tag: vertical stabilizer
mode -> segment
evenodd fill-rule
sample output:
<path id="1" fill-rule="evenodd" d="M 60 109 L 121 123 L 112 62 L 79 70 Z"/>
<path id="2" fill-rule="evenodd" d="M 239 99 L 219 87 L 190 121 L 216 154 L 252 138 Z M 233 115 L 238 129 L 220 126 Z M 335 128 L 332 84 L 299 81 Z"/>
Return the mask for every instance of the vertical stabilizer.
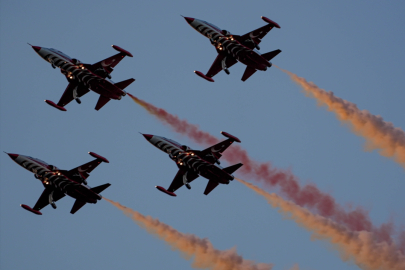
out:
<path id="1" fill-rule="evenodd" d="M 77 198 L 72 208 L 70 213 L 73 214 L 75 213 L 82 207 L 87 203 L 78 199 Z"/>
<path id="2" fill-rule="evenodd" d="M 257 70 L 251 67 L 247 66 L 245 71 L 241 80 L 244 81 L 245 81 L 257 71 Z"/>
<path id="3" fill-rule="evenodd" d="M 213 180 L 209 180 L 209 181 L 204 192 L 205 195 L 207 195 L 214 189 L 218 186 L 219 182 Z"/>
<path id="4" fill-rule="evenodd" d="M 101 109 L 104 105 L 110 101 L 110 98 L 106 97 L 102 95 L 100 95 L 99 99 L 95 108 L 95 110 L 97 110 Z"/>

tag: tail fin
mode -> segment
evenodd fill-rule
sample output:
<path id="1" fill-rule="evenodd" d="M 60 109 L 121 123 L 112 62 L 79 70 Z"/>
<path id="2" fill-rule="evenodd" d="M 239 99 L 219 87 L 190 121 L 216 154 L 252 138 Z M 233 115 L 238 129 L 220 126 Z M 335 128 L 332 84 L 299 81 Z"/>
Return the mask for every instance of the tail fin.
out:
<path id="1" fill-rule="evenodd" d="M 70 213 L 73 214 L 75 213 L 82 207 L 87 203 L 78 199 L 77 198 L 72 208 Z"/>
<path id="2" fill-rule="evenodd" d="M 130 79 L 129 79 L 116 83 L 115 82 L 115 86 L 116 86 L 122 90 L 126 88 L 128 86 L 133 82 L 136 80 L 132 78 Z"/>
<path id="3" fill-rule="evenodd" d="M 98 194 L 100 193 L 110 186 L 112 184 L 107 183 L 96 187 L 91 188 L 92 191 Z"/>
<path id="4" fill-rule="evenodd" d="M 77 198 L 72 208 L 70 213 L 73 214 L 75 213 L 87 203 L 78 199 Z M 91 188 L 92 191 L 98 194 L 100 193 L 111 185 L 112 184 L 107 183 L 93 188 Z"/>
<path id="5" fill-rule="evenodd" d="M 219 182 L 213 180 L 209 180 L 209 181 L 204 192 L 205 195 L 208 195 L 212 190 L 218 186 Z"/>
<path id="6" fill-rule="evenodd" d="M 241 163 L 240 163 L 224 168 L 223 171 L 224 171 L 231 175 L 242 166 L 244 165 Z"/>
<path id="7" fill-rule="evenodd" d="M 251 67 L 247 66 L 245 71 L 241 80 L 244 81 L 246 81 L 250 76 L 254 74 L 257 70 Z"/>
<path id="8" fill-rule="evenodd" d="M 97 110 L 101 109 L 104 105 L 110 101 L 110 98 L 106 97 L 102 95 L 100 95 L 99 99 L 96 105 L 95 110 Z"/>
<path id="9" fill-rule="evenodd" d="M 261 55 L 263 57 L 267 60 L 269 61 L 280 53 L 281 53 L 281 50 L 277 49 L 279 50 L 275 50 Z"/>

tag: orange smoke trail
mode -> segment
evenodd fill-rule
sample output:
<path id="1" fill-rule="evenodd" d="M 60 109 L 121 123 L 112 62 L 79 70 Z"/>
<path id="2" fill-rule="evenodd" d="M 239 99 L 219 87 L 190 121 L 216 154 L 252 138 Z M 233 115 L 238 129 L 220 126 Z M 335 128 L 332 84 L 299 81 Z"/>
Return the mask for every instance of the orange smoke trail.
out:
<path id="1" fill-rule="evenodd" d="M 340 120 L 351 125 L 355 134 L 363 137 L 367 140 L 366 149 L 372 150 L 375 149 L 380 149 L 379 153 L 384 156 L 393 158 L 398 163 L 405 168 L 405 133 L 402 129 L 395 127 L 392 123 L 384 121 L 384 119 L 380 116 L 376 116 L 365 110 L 359 110 L 355 104 L 335 96 L 333 92 L 328 92 L 320 88 L 311 82 L 307 82 L 304 78 L 298 76 L 286 70 L 278 68 L 289 75 L 292 80 L 304 89 L 305 93 L 316 99 L 321 105 L 327 106 L 329 110 L 334 112 Z"/>
<path id="2" fill-rule="evenodd" d="M 286 201 L 277 195 L 268 193 L 257 187 L 240 179 L 236 178 L 237 180 L 253 190 L 258 194 L 263 196 L 273 208 L 279 208 L 279 211 L 286 216 L 313 233 L 316 238 L 325 239 L 338 246 L 344 261 L 353 260 L 361 269 L 386 270 L 390 269 L 395 270 L 405 270 L 405 257 L 393 243 L 382 242 L 376 243 L 374 239 L 374 235 L 370 232 L 364 231 L 353 232 L 331 220 L 315 214 L 291 202 Z"/>
<path id="3" fill-rule="evenodd" d="M 194 235 L 181 233 L 168 225 L 161 222 L 157 219 L 153 219 L 152 217 L 143 215 L 138 212 L 124 206 L 118 203 L 103 197 L 106 200 L 123 212 L 141 227 L 145 229 L 150 233 L 165 241 L 167 243 L 174 249 L 181 251 L 188 258 L 194 257 L 193 267 L 202 269 L 225 270 L 239 269 L 242 270 L 271 270 L 273 265 L 261 263 L 257 264 L 252 261 L 243 259 L 241 256 L 236 253 L 236 249 L 221 251 L 214 248 L 208 239 L 201 239 Z"/>
<path id="4" fill-rule="evenodd" d="M 289 171 L 274 168 L 269 162 L 261 163 L 254 160 L 238 145 L 234 145 L 225 152 L 224 157 L 229 163 L 236 163 L 241 162 L 245 165 L 237 172 L 242 174 L 249 179 L 253 179 L 264 184 L 268 188 L 279 188 L 282 194 L 299 206 L 306 207 L 325 217 L 333 219 L 334 221 L 346 226 L 353 231 L 366 231 L 373 232 L 377 240 L 391 243 L 394 232 L 393 224 L 389 223 L 383 224 L 379 227 L 373 226 L 370 218 L 365 210 L 359 207 L 353 210 L 347 211 L 335 201 L 332 196 L 319 190 L 315 185 L 311 184 L 301 186 L 298 179 Z M 220 142 L 217 138 L 206 132 L 199 130 L 198 126 L 189 123 L 185 120 L 181 120 L 176 116 L 171 114 L 164 110 L 142 100 L 130 95 L 131 98 L 159 120 L 165 124 L 169 125 L 175 132 L 185 135 L 197 143 L 204 145 L 212 145 Z M 405 237 L 399 239 L 400 245 L 400 250 L 405 253 Z M 405 235 L 405 231 L 401 233 Z"/>

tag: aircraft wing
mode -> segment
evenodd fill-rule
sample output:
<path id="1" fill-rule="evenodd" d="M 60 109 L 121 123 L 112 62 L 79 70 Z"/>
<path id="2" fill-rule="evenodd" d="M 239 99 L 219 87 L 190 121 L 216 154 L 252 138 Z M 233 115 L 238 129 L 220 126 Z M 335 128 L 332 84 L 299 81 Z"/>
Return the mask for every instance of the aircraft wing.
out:
<path id="1" fill-rule="evenodd" d="M 102 161 L 98 159 L 89 162 L 75 168 L 68 171 L 60 171 L 70 179 L 75 181 L 79 183 L 83 183 L 89 176 L 89 173 L 97 167 Z"/>
<path id="2" fill-rule="evenodd" d="M 269 24 L 266 25 L 239 37 L 238 40 L 241 43 L 252 50 L 254 48 L 254 44 L 250 42 L 245 42 L 245 41 L 250 39 L 254 41 L 256 44 L 260 44 L 260 43 L 262 39 L 269 31 L 275 27 L 275 25 Z"/>
<path id="3" fill-rule="evenodd" d="M 200 175 L 189 172 L 188 174 L 187 171 L 181 170 L 179 170 L 173 180 L 170 186 L 167 190 L 171 192 L 174 192 L 178 189 L 184 185 L 183 178 L 183 176 L 187 173 L 187 182 L 189 183 L 196 179 Z"/>
<path id="4" fill-rule="evenodd" d="M 49 203 L 49 196 L 52 190 L 47 188 L 45 188 L 43 192 L 39 198 L 33 209 L 38 211 L 42 209 L 48 205 Z M 64 197 L 66 195 L 59 190 L 54 190 L 53 195 L 53 201 L 55 202 Z"/>
<path id="5" fill-rule="evenodd" d="M 232 139 L 228 139 L 224 141 L 223 141 L 212 146 L 203 150 L 198 153 L 199 156 L 213 163 L 221 157 L 223 152 L 233 143 L 233 140 Z"/>
<path id="6" fill-rule="evenodd" d="M 105 75 L 106 72 L 106 74 L 110 74 L 113 70 L 114 67 L 126 56 L 133 57 L 131 53 L 115 45 L 112 45 L 113 48 L 119 52 L 118 54 L 114 55 L 96 63 L 90 66 L 90 65 L 87 66 L 92 72 L 96 74 L 101 74 Z"/>
<path id="7" fill-rule="evenodd" d="M 211 78 L 213 77 L 222 70 L 222 61 L 226 55 L 221 53 L 220 55 L 219 53 L 214 62 L 207 73 L 206 76 Z M 228 68 L 234 65 L 237 61 L 236 59 L 229 55 L 228 54 L 226 61 L 225 61 L 227 69 Z"/>
<path id="8" fill-rule="evenodd" d="M 90 70 L 94 72 L 95 71 L 99 69 L 103 69 L 109 74 L 112 72 L 114 67 L 124 58 L 125 54 L 123 53 L 119 53 L 115 55 L 114 55 L 96 63 L 92 65 L 91 66 Z"/>
<path id="9" fill-rule="evenodd" d="M 86 87 L 82 85 L 72 82 L 73 83 L 69 83 L 62 96 L 57 104 L 59 106 L 63 107 L 69 103 L 74 99 L 74 92 L 76 88 L 76 92 L 75 95 L 77 95 L 77 97 L 80 97 L 84 95 L 89 92 L 89 89 Z"/>

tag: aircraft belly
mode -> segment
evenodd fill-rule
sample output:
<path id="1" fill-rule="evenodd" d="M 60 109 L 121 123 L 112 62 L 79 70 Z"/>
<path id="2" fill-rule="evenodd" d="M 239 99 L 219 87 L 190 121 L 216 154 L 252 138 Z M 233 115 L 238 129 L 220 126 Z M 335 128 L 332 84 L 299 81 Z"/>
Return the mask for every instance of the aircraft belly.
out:
<path id="1" fill-rule="evenodd" d="M 229 180 L 231 180 L 229 175 L 225 173 L 220 169 L 214 166 L 210 167 L 212 168 L 207 168 L 207 169 L 200 172 L 200 175 L 210 180 L 214 180 L 217 181 L 222 184 L 229 184 Z"/>
<path id="2" fill-rule="evenodd" d="M 237 58 L 238 60 L 239 61 L 244 64 L 255 69 L 265 71 L 267 68 L 267 61 L 264 59 L 259 55 L 257 53 L 253 52 L 252 54 L 247 54 L 249 55 L 243 54 L 242 54 Z"/>
<path id="3" fill-rule="evenodd" d="M 254 68 L 256 68 L 257 64 L 250 56 L 245 53 L 241 54 L 239 54 L 237 58 L 238 61 L 248 66 L 250 66 Z"/>
<path id="4" fill-rule="evenodd" d="M 101 94 L 105 92 L 103 90 L 98 88 L 96 84 L 92 85 L 94 84 L 90 84 L 90 85 L 89 89 L 98 94 Z"/>
<path id="5" fill-rule="evenodd" d="M 266 68 L 272 65 L 269 65 L 269 62 L 260 55 L 254 52 L 250 56 L 250 58 L 256 63 L 257 67 L 257 69 L 262 70 L 268 69 Z"/>
<path id="6" fill-rule="evenodd" d="M 237 60 L 242 63 L 246 65 L 246 66 L 250 66 L 254 67 L 256 63 L 252 61 L 250 60 L 252 59 L 247 59 L 243 57 L 239 57 Z"/>
<path id="7" fill-rule="evenodd" d="M 83 186 L 79 185 L 77 185 L 67 190 L 66 194 L 76 199 L 87 202 L 88 203 L 96 203 L 97 199 L 95 194 Z"/>
<path id="8" fill-rule="evenodd" d="M 118 92 L 115 86 L 109 83 L 97 83 L 95 82 L 91 84 L 91 90 L 99 94 L 109 98 L 112 99 L 120 99 L 118 98 L 122 95 L 121 94 L 119 90 Z"/>

